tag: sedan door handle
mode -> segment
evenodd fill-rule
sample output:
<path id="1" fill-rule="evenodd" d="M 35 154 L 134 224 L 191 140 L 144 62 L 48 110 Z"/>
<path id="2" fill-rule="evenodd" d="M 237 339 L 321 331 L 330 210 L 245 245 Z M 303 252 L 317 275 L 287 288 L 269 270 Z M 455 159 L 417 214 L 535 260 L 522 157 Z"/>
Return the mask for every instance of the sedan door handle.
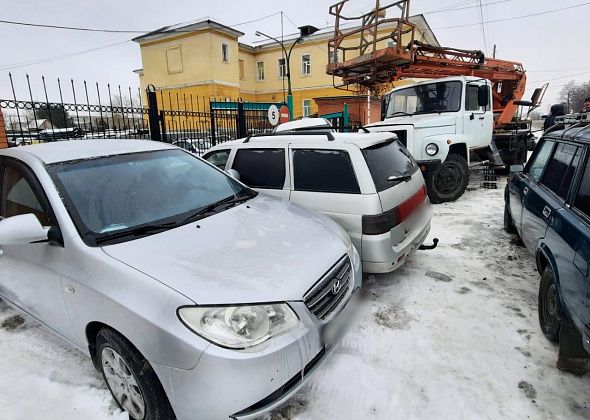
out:
<path id="1" fill-rule="evenodd" d="M 527 188 L 526 186 L 523 190 L 523 194 L 526 195 L 528 194 L 529 190 L 528 186 Z"/>
<path id="2" fill-rule="evenodd" d="M 486 117 L 483 116 L 479 117 L 479 120 L 484 120 L 485 118 Z"/>
<path id="3" fill-rule="evenodd" d="M 545 206 L 542 213 L 545 218 L 549 218 L 549 217 L 551 214 L 551 209 L 547 206 Z"/>

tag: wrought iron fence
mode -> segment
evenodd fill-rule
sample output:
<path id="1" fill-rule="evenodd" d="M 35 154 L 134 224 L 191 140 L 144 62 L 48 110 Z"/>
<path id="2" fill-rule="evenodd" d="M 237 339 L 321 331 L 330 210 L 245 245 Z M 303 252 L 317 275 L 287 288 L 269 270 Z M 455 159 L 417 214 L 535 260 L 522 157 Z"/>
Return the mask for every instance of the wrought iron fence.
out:
<path id="1" fill-rule="evenodd" d="M 197 154 L 201 154 L 215 144 L 253 134 L 273 130 L 266 115 L 269 104 L 245 103 L 239 100 L 200 97 L 155 88 L 151 84 L 144 93 L 139 89 L 122 89 L 120 85 L 114 86 L 107 84 L 106 91 L 97 82 L 91 85 L 84 81 L 77 85 L 72 78 L 65 86 L 59 78 L 50 96 L 45 76 L 41 78 L 41 95 L 35 93 L 27 74 L 24 88 L 28 94 L 24 99 L 17 95 L 14 80 L 10 73 L 10 83 L 13 98 L 0 99 L 0 110 L 3 111 L 9 146 L 16 146 L 70 139 L 91 139 L 100 138 L 123 139 L 151 139 L 175 144 Z"/>

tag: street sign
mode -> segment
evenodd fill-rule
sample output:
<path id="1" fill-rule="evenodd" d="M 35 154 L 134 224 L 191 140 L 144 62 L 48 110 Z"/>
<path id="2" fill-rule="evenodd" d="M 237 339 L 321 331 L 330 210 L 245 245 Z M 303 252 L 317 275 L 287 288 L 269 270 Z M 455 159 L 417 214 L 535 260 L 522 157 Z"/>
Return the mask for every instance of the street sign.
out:
<path id="1" fill-rule="evenodd" d="M 282 105 L 280 109 L 280 123 L 285 123 L 290 121 L 290 116 L 289 109 L 286 105 Z"/>
<path id="2" fill-rule="evenodd" d="M 279 110 L 277 106 L 273 104 L 268 109 L 268 119 L 270 123 L 272 126 L 276 126 L 279 122 L 280 118 L 280 114 Z"/>

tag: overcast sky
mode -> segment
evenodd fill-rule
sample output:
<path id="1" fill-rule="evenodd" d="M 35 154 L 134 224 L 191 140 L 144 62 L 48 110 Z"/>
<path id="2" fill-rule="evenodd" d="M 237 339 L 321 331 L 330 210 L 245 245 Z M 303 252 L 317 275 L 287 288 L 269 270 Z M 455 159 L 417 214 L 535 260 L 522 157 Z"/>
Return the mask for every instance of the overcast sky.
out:
<path id="1" fill-rule="evenodd" d="M 207 16 L 229 26 L 263 17 L 282 10 L 285 14 L 285 33 L 296 31 L 296 26 L 307 24 L 323 27 L 333 24 L 327 9 L 335 0 L 252 1 L 226 0 L 207 1 L 191 0 L 102 0 L 98 1 L 58 0 L 43 2 L 36 0 L 0 0 L 0 19 L 35 23 L 137 31 L 150 31 L 164 26 Z M 551 83 L 542 109 L 558 100 L 558 94 L 563 84 L 570 80 L 581 82 L 590 81 L 590 44 L 588 36 L 590 3 L 582 0 L 482 0 L 484 21 L 517 17 L 587 3 L 583 6 L 521 19 L 485 24 L 487 52 L 491 56 L 493 44 L 497 44 L 497 57 L 522 62 L 528 72 L 527 99 L 534 88 L 546 81 Z M 0 98 L 12 98 L 8 75 L 9 70 L 15 80 L 18 96 L 25 95 L 25 74 L 30 74 L 34 92 L 41 92 L 41 75 L 46 75 L 51 99 L 56 99 L 55 79 L 59 77 L 69 84 L 71 77 L 76 81 L 138 87 L 138 78 L 132 71 L 141 67 L 139 46 L 129 40 L 137 34 L 110 34 L 27 27 L 0 23 L 0 38 L 3 44 L 0 60 Z M 411 0 L 411 14 L 424 13 L 441 45 L 465 49 L 480 49 L 486 51 L 479 14 L 478 1 L 443 0 L 439 1 Z M 248 43 L 256 41 L 255 31 L 260 30 L 271 35 L 281 35 L 280 14 L 236 28 L 247 34 L 240 41 Z M 369 10 L 376 2 L 368 0 L 350 0 L 345 9 L 352 12 Z M 119 45 L 40 64 L 26 65 L 34 61 L 77 53 L 115 43 Z M 473 25 L 459 28 L 448 28 L 457 25 Z M 453 7 L 463 10 L 448 11 Z"/>

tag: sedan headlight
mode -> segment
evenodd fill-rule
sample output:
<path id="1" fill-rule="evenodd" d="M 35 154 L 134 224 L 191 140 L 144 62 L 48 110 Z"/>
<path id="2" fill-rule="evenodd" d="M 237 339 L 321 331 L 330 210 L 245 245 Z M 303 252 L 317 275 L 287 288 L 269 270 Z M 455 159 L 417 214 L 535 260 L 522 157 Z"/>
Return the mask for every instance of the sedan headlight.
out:
<path id="1" fill-rule="evenodd" d="M 234 306 L 183 307 L 178 310 L 178 314 L 183 323 L 194 332 L 207 340 L 223 347 L 234 349 L 243 349 L 255 346 L 273 337 L 286 332 L 298 324 L 299 319 L 293 310 L 285 303 L 269 304 Z"/>
<path id="2" fill-rule="evenodd" d="M 439 150 L 438 146 L 436 144 L 432 143 L 431 143 L 427 145 L 425 150 L 426 152 L 429 156 L 433 156 L 437 154 Z"/>

